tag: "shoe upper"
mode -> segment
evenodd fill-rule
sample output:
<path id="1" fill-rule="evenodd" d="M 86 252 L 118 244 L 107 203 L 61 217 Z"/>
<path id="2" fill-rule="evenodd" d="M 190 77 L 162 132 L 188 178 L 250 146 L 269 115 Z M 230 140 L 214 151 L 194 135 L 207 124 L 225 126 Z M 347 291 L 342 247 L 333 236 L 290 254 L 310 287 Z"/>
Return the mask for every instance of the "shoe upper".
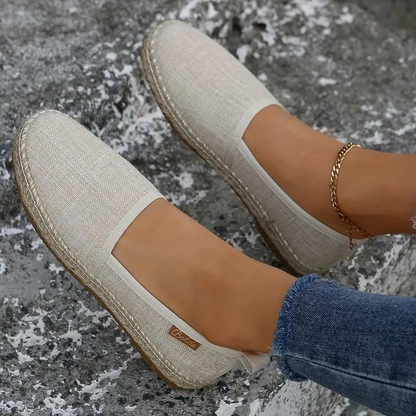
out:
<path id="1" fill-rule="evenodd" d="M 267 235 L 273 246 L 296 271 L 303 274 L 314 272 L 322 273 L 344 258 L 352 254 L 348 237 L 330 228 L 310 215 L 286 194 L 257 161 L 243 140 L 243 135 L 250 122 L 259 111 L 269 105 L 280 105 L 255 76 L 224 48 L 197 30 L 179 21 L 167 21 L 151 31 L 144 55 L 144 65 L 148 79 L 159 105 L 182 139 L 224 176 L 243 201 Z M 359 246 L 366 240 L 354 240 L 355 246 Z"/>
<path id="2" fill-rule="evenodd" d="M 25 123 L 15 139 L 13 153 L 16 180 L 22 201 L 31 220 L 41 237 L 61 263 L 85 286 L 93 292 L 128 333 L 139 350 L 161 374 L 177 387 L 186 388 L 197 388 L 208 384 L 240 363 L 249 372 L 254 372 L 268 364 L 270 358 L 265 354 L 248 354 L 212 344 L 146 290 L 123 266 L 111 253 L 118 240 L 133 220 L 154 200 L 163 197 L 153 185 L 128 162 L 85 128 L 67 116 L 56 111 L 49 110 L 38 113 Z"/>

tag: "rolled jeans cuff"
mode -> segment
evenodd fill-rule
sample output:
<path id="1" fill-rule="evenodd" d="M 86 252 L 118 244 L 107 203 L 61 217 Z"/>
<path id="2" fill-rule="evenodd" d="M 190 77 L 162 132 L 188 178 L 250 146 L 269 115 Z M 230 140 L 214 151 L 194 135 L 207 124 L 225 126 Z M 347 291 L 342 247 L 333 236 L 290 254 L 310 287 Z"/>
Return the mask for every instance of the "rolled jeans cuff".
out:
<path id="1" fill-rule="evenodd" d="M 291 317 L 294 309 L 301 307 L 304 301 L 309 302 L 310 299 L 306 300 L 308 289 L 311 285 L 325 285 L 338 286 L 334 281 L 321 279 L 317 274 L 311 274 L 299 278 L 289 289 L 286 295 L 280 312 L 276 330 L 275 329 L 274 338 L 271 349 L 272 355 L 277 355 L 277 365 L 284 376 L 288 379 L 299 382 L 307 380 L 304 377 L 292 371 L 286 357 L 289 348 L 291 336 L 293 332 L 292 321 Z"/>

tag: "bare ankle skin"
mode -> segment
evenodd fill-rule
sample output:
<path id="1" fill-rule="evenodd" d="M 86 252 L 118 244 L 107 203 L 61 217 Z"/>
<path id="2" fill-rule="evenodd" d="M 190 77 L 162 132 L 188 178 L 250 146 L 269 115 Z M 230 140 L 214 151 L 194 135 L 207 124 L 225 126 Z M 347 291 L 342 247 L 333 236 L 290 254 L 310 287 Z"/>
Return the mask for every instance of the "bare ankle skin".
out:
<path id="1" fill-rule="evenodd" d="M 297 203 L 314 217 L 342 234 L 346 234 L 345 226 L 331 205 L 330 196 L 329 180 L 332 168 L 338 153 L 345 144 L 316 131 L 277 106 L 269 106 L 256 115 L 244 134 L 244 140 L 258 161 L 269 174 Z M 342 166 L 338 182 L 338 198 L 341 209 L 352 221 L 373 235 L 396 233 L 416 233 L 411 220 L 416 210 L 416 155 L 402 155 L 386 153 L 363 149 L 353 149 L 346 157 Z M 355 230 L 352 237 L 360 239 L 364 237 Z"/>
<path id="2" fill-rule="evenodd" d="M 234 249 L 167 202 L 161 199 L 155 201 L 140 214 L 122 236 L 113 250 L 113 254 L 125 267 L 147 290 L 211 342 L 221 346 L 248 351 L 267 352 L 271 344 L 282 304 L 288 289 L 295 282 L 295 278 L 279 270 L 251 259 Z"/>
<path id="3" fill-rule="evenodd" d="M 387 153 L 364 149 L 359 149 L 351 154 L 346 160 L 338 182 L 340 203 L 347 215 L 354 219 L 357 223 L 364 224 L 365 229 L 373 235 L 404 233 L 416 233 L 411 218 L 416 212 L 416 156 Z"/>

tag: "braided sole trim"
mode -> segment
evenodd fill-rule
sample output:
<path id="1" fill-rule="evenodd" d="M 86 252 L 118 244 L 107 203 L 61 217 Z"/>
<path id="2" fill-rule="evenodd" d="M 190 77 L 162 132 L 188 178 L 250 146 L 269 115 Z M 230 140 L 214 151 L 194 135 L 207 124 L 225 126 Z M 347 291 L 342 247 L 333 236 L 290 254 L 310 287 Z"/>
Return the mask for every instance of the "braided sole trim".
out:
<path id="1" fill-rule="evenodd" d="M 270 217 L 256 197 L 242 181 L 235 174 L 230 168 L 225 165 L 222 161 L 198 136 L 187 124 L 185 120 L 176 109 L 165 87 L 160 84 L 161 76 L 154 53 L 153 46 L 158 35 L 163 28 L 172 22 L 168 21 L 161 24 L 151 31 L 144 43 L 143 48 L 144 54 L 143 65 L 148 69 L 147 73 L 151 75 L 154 85 L 158 89 L 152 88 L 153 92 L 156 97 L 163 113 L 169 118 L 173 119 L 175 126 L 183 139 L 192 143 L 197 148 L 197 153 L 211 165 L 215 170 L 219 171 L 222 176 L 239 195 L 247 205 L 252 209 L 249 210 L 258 215 L 253 214 L 267 233 L 268 236 L 277 247 L 286 254 L 285 258 L 289 265 L 297 271 L 301 273 L 308 273 L 312 272 L 321 273 L 326 272 L 328 268 L 312 268 L 301 260 L 294 252 L 281 233 L 277 225 Z"/>
<path id="2" fill-rule="evenodd" d="M 59 258 L 63 260 L 67 269 L 78 276 L 82 277 L 81 281 L 88 287 L 97 292 L 106 305 L 129 331 L 128 332 L 149 357 L 155 366 L 171 381 L 181 388 L 200 388 L 212 383 L 212 380 L 195 380 L 185 375 L 160 353 L 147 335 L 141 329 L 137 321 L 109 290 L 104 287 L 76 258 L 76 257 L 62 240 L 54 227 L 37 194 L 26 157 L 25 146 L 26 132 L 31 123 L 42 114 L 49 112 L 64 114 L 54 110 L 45 110 L 37 113 L 24 123 L 18 132 L 14 141 L 13 154 L 15 173 L 17 183 L 24 181 L 24 188 L 18 186 L 21 192 L 21 197 L 30 213 L 37 222 L 37 226 L 42 232 L 41 237 L 45 238 L 54 253 L 59 253 Z"/>

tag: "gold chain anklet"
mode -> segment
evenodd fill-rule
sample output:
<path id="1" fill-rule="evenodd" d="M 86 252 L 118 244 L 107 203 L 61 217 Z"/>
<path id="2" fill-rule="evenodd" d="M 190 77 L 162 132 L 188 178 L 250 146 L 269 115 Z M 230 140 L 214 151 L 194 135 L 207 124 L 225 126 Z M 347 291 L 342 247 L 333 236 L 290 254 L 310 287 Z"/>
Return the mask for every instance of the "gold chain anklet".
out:
<path id="1" fill-rule="evenodd" d="M 373 237 L 373 236 L 350 220 L 341 210 L 339 206 L 337 194 L 337 184 L 340 171 L 343 162 L 347 154 L 354 148 L 362 148 L 361 146 L 353 143 L 347 143 L 339 152 L 331 173 L 330 182 L 330 186 L 331 202 L 333 207 L 342 221 L 345 223 L 346 229 L 346 233 L 349 239 L 350 245 L 350 249 L 353 249 L 355 245 L 352 236 L 352 230 L 354 229 L 362 235 L 367 238 Z"/>

